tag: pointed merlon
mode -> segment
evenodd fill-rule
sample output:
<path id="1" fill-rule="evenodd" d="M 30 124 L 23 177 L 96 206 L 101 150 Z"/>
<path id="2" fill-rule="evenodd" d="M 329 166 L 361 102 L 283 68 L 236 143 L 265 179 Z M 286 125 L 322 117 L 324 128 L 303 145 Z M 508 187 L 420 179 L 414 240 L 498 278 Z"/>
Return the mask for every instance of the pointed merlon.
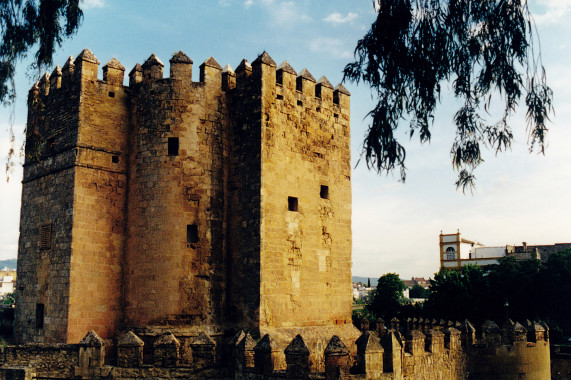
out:
<path id="1" fill-rule="evenodd" d="M 512 325 L 511 330 L 512 332 L 520 334 L 525 334 L 527 333 L 527 329 L 522 325 L 518 322 L 516 322 L 516 323 Z"/>
<path id="2" fill-rule="evenodd" d="M 192 59 L 187 56 L 184 52 L 180 51 L 176 53 L 175 53 L 171 59 L 168 61 L 171 63 L 180 63 L 193 64 L 193 63 Z"/>
<path id="3" fill-rule="evenodd" d="M 138 72 L 142 72 L 143 70 L 142 71 L 142 66 L 138 63 L 137 63 L 130 72 L 129 75 L 130 77 L 133 73 Z"/>
<path id="4" fill-rule="evenodd" d="M 335 87 L 335 90 L 348 96 L 350 96 L 351 95 L 349 91 L 340 83 Z"/>
<path id="5" fill-rule="evenodd" d="M 125 67 L 115 58 L 112 58 L 111 60 L 106 63 L 103 67 L 104 68 L 111 68 L 122 71 L 125 71 Z"/>
<path id="6" fill-rule="evenodd" d="M 269 334 L 265 334 L 262 338 L 257 344 L 254 348 L 255 351 L 270 352 L 272 351 L 272 343 Z"/>
<path id="7" fill-rule="evenodd" d="M 173 346 L 180 347 L 180 343 L 172 333 L 168 331 L 164 333 L 154 342 L 154 346 Z"/>
<path id="8" fill-rule="evenodd" d="M 490 320 L 486 320 L 483 324 L 482 327 L 482 331 L 489 334 L 500 333 L 501 331 L 498 325 L 494 322 Z"/>
<path id="9" fill-rule="evenodd" d="M 293 75 L 297 75 L 297 73 L 290 64 L 286 61 L 284 61 L 277 69 L 278 71 L 281 70 L 285 72 L 289 73 Z"/>
<path id="10" fill-rule="evenodd" d="M 323 76 L 318 80 L 317 84 L 321 84 L 323 87 L 327 87 L 331 89 L 335 88 L 333 86 L 328 80 L 325 76 Z"/>
<path id="11" fill-rule="evenodd" d="M 101 347 L 105 345 L 104 341 L 103 340 L 95 331 L 91 330 L 86 335 L 79 343 L 79 345 L 83 346 L 96 347 Z"/>
<path id="12" fill-rule="evenodd" d="M 346 346 L 337 335 L 334 335 L 330 341 L 329 342 L 324 352 L 326 356 L 327 355 L 339 356 L 344 355 L 349 355 L 349 351 Z"/>
<path id="13" fill-rule="evenodd" d="M 62 69 L 58 64 L 53 71 L 51 75 L 51 77 L 56 76 L 62 76 Z"/>
<path id="14" fill-rule="evenodd" d="M 88 49 L 84 49 L 75 59 L 75 62 L 84 61 L 91 62 L 96 64 L 100 63 L 93 53 Z"/>
<path id="15" fill-rule="evenodd" d="M 298 334 L 292 341 L 284 351 L 286 355 L 294 354 L 309 355 L 310 353 L 302 337 Z"/>
<path id="16" fill-rule="evenodd" d="M 210 345 L 215 346 L 216 343 L 215 343 L 209 335 L 204 332 L 201 332 L 196 338 L 195 340 L 191 342 L 191 345 Z"/>
<path id="17" fill-rule="evenodd" d="M 309 71 L 305 68 L 304 68 L 298 76 L 302 78 L 310 81 L 314 83 L 316 83 L 316 81 L 315 79 Z"/>
<path id="18" fill-rule="evenodd" d="M 231 66 L 228 64 L 223 68 L 222 73 L 228 73 L 232 75 L 236 74 L 235 73 Z"/>
<path id="19" fill-rule="evenodd" d="M 250 63 L 245 59 L 243 59 L 238 66 L 236 70 L 236 74 L 237 73 L 244 71 L 252 71 L 252 67 Z"/>
<path id="20" fill-rule="evenodd" d="M 162 67 L 164 67 L 164 65 L 157 56 L 154 53 L 143 63 L 142 68 L 158 65 Z"/>
<path id="21" fill-rule="evenodd" d="M 69 56 L 66 62 L 63 67 L 63 70 L 66 70 L 74 67 L 75 66 L 74 62 L 74 58 L 71 56 Z"/>
<path id="22" fill-rule="evenodd" d="M 45 83 L 49 83 L 50 74 L 49 74 L 46 72 L 40 79 L 40 85 L 44 84 Z"/>
<path id="23" fill-rule="evenodd" d="M 257 57 L 255 61 L 252 63 L 253 65 L 262 63 L 268 65 L 272 67 L 276 67 L 276 63 L 275 62 L 269 55 L 265 50 L 261 55 Z"/>
<path id="24" fill-rule="evenodd" d="M 143 347 L 144 343 L 142 339 L 141 339 L 135 334 L 131 331 L 130 331 L 123 335 L 123 336 L 118 342 L 118 346 L 125 347 Z"/>
<path id="25" fill-rule="evenodd" d="M 218 62 L 212 57 L 210 57 L 200 66 L 204 66 L 211 67 L 217 69 L 222 70 L 222 68 Z"/>

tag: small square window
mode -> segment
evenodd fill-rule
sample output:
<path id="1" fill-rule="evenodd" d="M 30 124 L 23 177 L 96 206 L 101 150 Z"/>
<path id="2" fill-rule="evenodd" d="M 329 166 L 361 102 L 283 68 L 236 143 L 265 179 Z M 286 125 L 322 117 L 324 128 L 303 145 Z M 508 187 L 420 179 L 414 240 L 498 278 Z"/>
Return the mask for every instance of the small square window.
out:
<path id="1" fill-rule="evenodd" d="M 187 243 L 190 244 L 195 244 L 199 242 L 198 229 L 197 225 L 195 224 L 191 224 L 193 225 L 187 225 Z"/>
<path id="2" fill-rule="evenodd" d="M 298 106 L 303 106 L 303 102 L 300 100 L 298 100 L 297 103 Z"/>
<path id="3" fill-rule="evenodd" d="M 113 155 L 111 158 L 112 163 L 118 163 L 119 161 L 119 156 Z"/>
<path id="4" fill-rule="evenodd" d="M 283 100 L 283 95 L 278 94 L 276 97 L 278 100 Z"/>
<path id="5" fill-rule="evenodd" d="M 168 140 L 168 155 L 171 156 L 177 156 L 179 153 L 179 139 L 176 137 L 169 137 Z"/>
<path id="6" fill-rule="evenodd" d="M 109 97 L 114 98 L 115 96 L 115 92 L 111 92 L 111 90 L 108 94 Z"/>
<path id="7" fill-rule="evenodd" d="M 329 199 L 329 191 L 328 186 L 324 185 L 321 185 L 320 192 L 320 197 L 323 199 Z"/>
<path id="8" fill-rule="evenodd" d="M 44 304 L 38 303 L 37 305 L 36 303 L 36 308 L 35 321 L 36 329 L 43 329 L 44 325 Z"/>
<path id="9" fill-rule="evenodd" d="M 298 210 L 298 198 L 294 197 L 288 197 L 288 210 L 291 211 L 297 212 Z"/>

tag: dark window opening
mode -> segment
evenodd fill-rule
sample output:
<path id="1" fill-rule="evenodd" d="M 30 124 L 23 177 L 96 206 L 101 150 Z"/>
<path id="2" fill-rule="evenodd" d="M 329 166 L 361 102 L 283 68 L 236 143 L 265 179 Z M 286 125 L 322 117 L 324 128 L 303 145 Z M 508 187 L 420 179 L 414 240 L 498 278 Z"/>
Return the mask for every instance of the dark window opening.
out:
<path id="1" fill-rule="evenodd" d="M 40 249 L 43 250 L 49 250 L 51 247 L 51 242 L 52 228 L 51 224 L 45 224 L 40 227 Z"/>
<path id="2" fill-rule="evenodd" d="M 171 156 L 177 156 L 179 153 L 179 139 L 176 137 L 169 137 L 168 140 L 168 155 Z"/>
<path id="3" fill-rule="evenodd" d="M 113 155 L 111 158 L 112 163 L 118 163 L 119 161 L 119 156 Z"/>
<path id="4" fill-rule="evenodd" d="M 302 79 L 303 78 L 299 77 L 297 78 L 296 79 L 296 91 L 301 92 L 302 92 L 303 87 L 302 86 Z"/>
<path id="5" fill-rule="evenodd" d="M 198 231 L 198 227 L 195 223 L 191 225 L 187 225 L 187 243 L 192 244 L 198 243 L 199 241 Z"/>
<path id="6" fill-rule="evenodd" d="M 279 100 L 283 100 L 283 95 L 279 95 L 279 94 L 275 97 Z"/>
<path id="7" fill-rule="evenodd" d="M 298 210 L 298 198 L 294 197 L 288 197 L 288 210 L 297 212 Z"/>
<path id="8" fill-rule="evenodd" d="M 114 98 L 115 96 L 115 92 L 110 92 L 108 93 L 109 97 Z"/>
<path id="9" fill-rule="evenodd" d="M 328 186 L 324 185 L 321 185 L 320 192 L 320 197 L 323 199 L 329 199 L 329 191 Z"/>
<path id="10" fill-rule="evenodd" d="M 281 70 L 276 73 L 276 83 L 282 85 L 283 85 L 283 71 Z"/>
<path id="11" fill-rule="evenodd" d="M 317 112 L 321 112 L 321 107 L 317 107 L 316 110 Z"/>
<path id="12" fill-rule="evenodd" d="M 319 98 L 321 98 L 321 86 L 316 86 L 315 89 L 315 96 Z"/>
<path id="13" fill-rule="evenodd" d="M 44 304 L 38 303 L 40 304 L 36 304 L 36 310 L 35 321 L 36 329 L 43 329 L 44 325 Z"/>
<path id="14" fill-rule="evenodd" d="M 336 113 L 334 113 L 334 118 L 338 118 L 340 116 Z"/>
<path id="15" fill-rule="evenodd" d="M 300 100 L 298 100 L 297 103 L 298 106 L 303 106 L 303 102 Z"/>
<path id="16" fill-rule="evenodd" d="M 333 103 L 339 105 L 339 96 L 338 92 L 334 92 L 333 97 Z"/>

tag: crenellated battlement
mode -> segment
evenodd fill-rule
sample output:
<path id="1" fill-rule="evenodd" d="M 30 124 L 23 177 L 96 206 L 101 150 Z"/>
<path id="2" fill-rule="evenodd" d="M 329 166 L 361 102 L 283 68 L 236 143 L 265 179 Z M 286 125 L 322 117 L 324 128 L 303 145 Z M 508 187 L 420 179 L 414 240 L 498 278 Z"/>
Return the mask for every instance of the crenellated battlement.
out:
<path id="1" fill-rule="evenodd" d="M 549 379 L 549 348 L 546 326 L 541 323 L 530 323 L 536 337 L 534 342 L 526 341 L 527 329 L 520 324 L 511 322 L 507 331 L 511 344 L 501 344 L 502 330 L 494 322 L 486 321 L 481 328 L 481 337 L 477 342 L 465 347 L 461 342 L 477 341 L 471 322 L 453 323 L 432 321 L 418 324 L 409 320 L 404 328 L 399 328 L 398 320 L 391 321 L 391 327 L 387 329 L 381 319 L 373 331 L 365 330 L 356 341 L 345 341 L 336 335 L 330 335 L 316 347 L 308 342 L 314 339 L 311 335 L 299 334 L 285 344 L 271 334 L 256 335 L 255 331 L 241 330 L 232 335 L 211 337 L 205 330 L 194 336 L 176 336 L 169 331 L 151 336 L 137 336 L 132 330 L 122 334 L 113 347 L 91 330 L 76 347 L 70 345 L 59 349 L 70 351 L 69 368 L 60 368 L 59 372 L 92 378 L 145 378 L 150 375 L 171 378 L 233 378 L 246 379 L 271 378 L 336 380 L 341 379 L 383 379 L 387 380 L 408 379 L 507 379 L 515 377 L 527 379 Z M 32 361 L 28 346 L 7 347 L 9 365 L 30 365 Z M 32 362 L 39 363 L 45 361 L 50 364 L 35 368 L 38 377 L 55 370 L 49 358 L 36 354 Z M 114 348 L 115 360 L 105 353 L 110 348 Z"/>
<path id="2" fill-rule="evenodd" d="M 214 58 L 210 57 L 200 65 L 199 82 L 193 82 L 192 77 L 193 60 L 180 50 L 169 60 L 170 68 L 170 77 L 163 78 L 164 64 L 154 53 L 141 65 L 137 63 L 129 73 L 129 82 L 127 87 L 134 88 L 142 83 L 160 80 L 183 81 L 181 82 L 218 86 L 225 92 L 237 90 L 246 86 L 255 78 L 259 78 L 262 66 L 270 70 L 270 77 L 275 76 L 275 83 L 263 83 L 262 86 L 277 87 L 277 97 L 280 101 L 287 94 L 286 99 L 294 105 L 310 104 L 320 111 L 321 107 L 335 107 L 338 113 L 349 114 L 349 93 L 341 83 L 334 87 L 324 75 L 317 81 L 305 67 L 299 74 L 285 60 L 278 68 L 271 57 L 265 52 L 255 59 L 253 66 L 245 59 L 240 62 L 235 72 L 229 64 L 223 69 Z M 98 79 L 98 69 L 100 62 L 90 50 L 84 49 L 75 59 L 70 56 L 63 66 L 56 66 L 51 75 L 46 73 L 37 84 L 41 91 L 35 91 L 33 86 L 29 93 L 46 97 L 54 90 L 73 87 L 82 83 L 96 82 L 119 87 L 123 87 L 125 67 L 114 57 L 102 67 L 102 79 Z"/>

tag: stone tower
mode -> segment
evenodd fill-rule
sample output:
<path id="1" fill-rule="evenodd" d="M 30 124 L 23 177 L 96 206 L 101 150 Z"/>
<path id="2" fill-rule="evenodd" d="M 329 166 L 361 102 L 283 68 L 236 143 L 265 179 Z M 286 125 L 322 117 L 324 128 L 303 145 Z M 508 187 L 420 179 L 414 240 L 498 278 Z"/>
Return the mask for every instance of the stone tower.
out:
<path id="1" fill-rule="evenodd" d="M 129 86 L 123 86 L 124 67 L 114 58 L 103 67 L 103 80 L 97 80 L 98 60 L 86 49 L 75 60 L 70 58 L 64 67 L 43 78 L 30 92 L 17 282 L 16 337 L 25 342 L 78 342 L 90 329 L 107 339 L 116 337 L 118 329 L 135 329 L 141 335 L 170 330 L 176 335 L 197 336 L 203 331 L 215 338 L 238 328 L 273 334 L 274 339 L 288 343 L 302 329 L 311 329 L 315 338 L 306 344 L 320 346 L 334 334 L 353 342 L 358 334 L 351 326 L 351 217 L 349 93 L 341 84 L 334 88 L 324 76 L 318 81 L 305 69 L 298 74 L 286 61 L 278 67 L 266 52 L 250 63 L 243 59 L 235 72 L 228 66 L 224 69 L 211 57 L 200 66 L 199 82 L 192 81 L 192 60 L 180 51 L 170 59 L 170 78 L 163 78 L 164 65 L 155 55 L 129 72 Z"/>

